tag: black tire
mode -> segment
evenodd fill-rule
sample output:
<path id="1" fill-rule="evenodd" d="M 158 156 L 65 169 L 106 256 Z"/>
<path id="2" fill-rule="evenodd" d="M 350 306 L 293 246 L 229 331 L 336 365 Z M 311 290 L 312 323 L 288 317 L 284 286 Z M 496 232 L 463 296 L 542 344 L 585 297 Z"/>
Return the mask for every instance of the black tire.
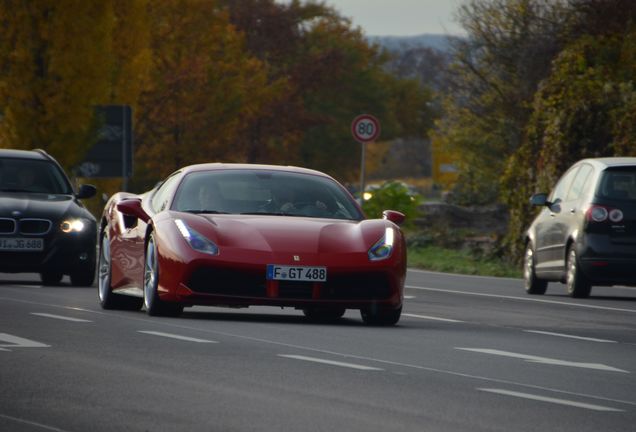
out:
<path id="1" fill-rule="evenodd" d="M 592 285 L 580 269 L 575 244 L 572 244 L 568 250 L 566 265 L 566 285 L 568 294 L 574 298 L 585 298 L 589 297 L 591 291 Z"/>
<path id="2" fill-rule="evenodd" d="M 360 311 L 363 322 L 368 325 L 379 326 L 391 326 L 397 324 L 401 316 L 402 308 L 401 306 L 397 309 L 386 309 L 375 307 L 367 308 Z"/>
<path id="3" fill-rule="evenodd" d="M 110 243 L 107 236 L 103 234 L 100 241 L 98 269 L 98 296 L 100 305 L 104 309 L 113 309 L 136 310 L 140 310 L 144 302 L 142 298 L 123 295 L 113 293 L 111 285 L 111 266 Z"/>
<path id="4" fill-rule="evenodd" d="M 543 295 L 546 291 L 548 283 L 546 280 L 540 279 L 536 276 L 535 268 L 536 264 L 534 250 L 531 243 L 528 243 L 524 256 L 524 286 L 527 293 L 534 295 Z"/>
<path id="5" fill-rule="evenodd" d="M 309 320 L 314 321 L 322 322 L 329 321 L 335 321 L 341 318 L 345 313 L 346 309 L 341 307 L 314 307 L 310 308 L 303 309 L 303 313 Z"/>
<path id="6" fill-rule="evenodd" d="M 146 247 L 144 270 L 144 304 L 147 314 L 151 316 L 177 316 L 181 314 L 183 310 L 183 305 L 176 303 L 163 302 L 159 297 L 157 289 L 159 278 L 159 263 L 154 234 L 151 234 Z"/>
<path id="7" fill-rule="evenodd" d="M 40 273 L 40 277 L 43 285 L 50 286 L 54 286 L 59 285 L 63 277 L 63 273 L 56 271 L 47 270 Z"/>

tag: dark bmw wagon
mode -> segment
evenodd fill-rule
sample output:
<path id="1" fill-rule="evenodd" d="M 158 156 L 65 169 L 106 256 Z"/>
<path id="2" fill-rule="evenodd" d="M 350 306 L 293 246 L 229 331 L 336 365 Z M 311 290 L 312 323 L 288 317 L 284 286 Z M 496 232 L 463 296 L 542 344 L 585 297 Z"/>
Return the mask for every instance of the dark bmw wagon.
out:
<path id="1" fill-rule="evenodd" d="M 525 289 L 530 294 L 544 294 L 547 288 L 548 281 L 559 281 L 566 284 L 568 294 L 574 297 L 588 297 L 593 285 L 636 285 L 636 158 L 598 158 L 581 160 L 572 166 L 559 180 L 550 195 L 539 193 L 531 197 L 532 205 L 543 207 L 527 231 L 525 237 L 526 248 L 524 262 Z"/>
<path id="2" fill-rule="evenodd" d="M 94 280 L 96 261 L 96 220 L 79 200 L 95 196 L 96 189 L 90 185 L 82 185 L 76 193 L 69 179 L 54 158 L 42 150 L 30 151 L 0 149 L 0 272 L 16 273 L 31 272 L 40 273 L 43 284 L 52 285 L 59 283 L 64 275 L 69 275 L 73 285 L 90 286 Z"/>

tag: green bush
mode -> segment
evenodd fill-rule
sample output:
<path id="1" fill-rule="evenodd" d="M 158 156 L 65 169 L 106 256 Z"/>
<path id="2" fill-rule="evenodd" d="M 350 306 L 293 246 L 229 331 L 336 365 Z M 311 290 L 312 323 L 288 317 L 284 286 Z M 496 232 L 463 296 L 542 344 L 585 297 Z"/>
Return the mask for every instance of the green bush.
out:
<path id="1" fill-rule="evenodd" d="M 419 209 L 422 199 L 420 195 L 409 190 L 408 186 L 401 182 L 397 181 L 390 181 L 383 183 L 380 187 L 368 192 L 372 193 L 371 198 L 363 201 L 362 207 L 367 217 L 374 218 L 381 217 L 383 210 L 395 210 L 404 213 L 407 217 L 405 224 L 407 226 L 411 225 L 419 213 Z"/>
<path id="2" fill-rule="evenodd" d="M 520 266 L 515 266 L 499 258 L 485 256 L 480 253 L 476 254 L 470 250 L 459 248 L 450 249 L 437 246 L 416 246 L 408 248 L 408 266 L 433 271 L 475 275 L 503 277 L 521 278 L 522 274 Z"/>

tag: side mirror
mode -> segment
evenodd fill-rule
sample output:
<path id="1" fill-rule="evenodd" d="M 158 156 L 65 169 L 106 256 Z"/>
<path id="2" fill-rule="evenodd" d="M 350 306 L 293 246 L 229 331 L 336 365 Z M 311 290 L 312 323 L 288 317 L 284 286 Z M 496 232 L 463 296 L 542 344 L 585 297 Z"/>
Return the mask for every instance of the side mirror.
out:
<path id="1" fill-rule="evenodd" d="M 117 210 L 126 216 L 134 217 L 141 220 L 146 223 L 150 220 L 150 216 L 143 210 L 141 203 L 141 199 L 135 198 L 131 199 L 127 199 L 120 202 L 116 206 Z"/>
<path id="2" fill-rule="evenodd" d="M 547 206 L 551 204 L 547 199 L 547 194 L 545 193 L 538 193 L 531 196 L 530 200 L 530 204 L 534 206 Z"/>
<path id="3" fill-rule="evenodd" d="M 406 217 L 403 213 L 397 211 L 391 210 L 385 210 L 382 214 L 382 218 L 386 220 L 388 220 L 396 224 L 396 225 L 400 225 L 405 221 Z"/>
<path id="4" fill-rule="evenodd" d="M 97 190 L 95 186 L 88 184 L 82 184 L 77 194 L 76 193 L 76 198 L 81 199 L 87 199 L 92 197 L 96 195 Z"/>

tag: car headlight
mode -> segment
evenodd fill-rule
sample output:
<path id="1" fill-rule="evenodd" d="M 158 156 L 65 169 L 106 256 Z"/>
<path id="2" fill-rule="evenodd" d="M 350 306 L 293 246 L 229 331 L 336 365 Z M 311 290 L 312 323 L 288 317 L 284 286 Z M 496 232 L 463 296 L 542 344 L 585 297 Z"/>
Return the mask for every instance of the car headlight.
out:
<path id="1" fill-rule="evenodd" d="M 89 221 L 81 218 L 70 218 L 62 221 L 60 225 L 61 231 L 65 233 L 71 233 L 75 232 L 77 233 L 82 232 L 89 226 Z"/>
<path id="2" fill-rule="evenodd" d="M 179 231 L 188 244 L 195 250 L 204 253 L 212 255 L 219 255 L 219 249 L 217 245 L 189 226 L 181 219 L 176 219 L 175 223 Z"/>
<path id="3" fill-rule="evenodd" d="M 395 234 L 394 229 L 389 227 L 390 228 L 386 228 L 384 236 L 371 247 L 368 252 L 368 256 L 371 261 L 376 261 L 383 260 L 389 258 L 392 252 L 394 244 Z"/>

